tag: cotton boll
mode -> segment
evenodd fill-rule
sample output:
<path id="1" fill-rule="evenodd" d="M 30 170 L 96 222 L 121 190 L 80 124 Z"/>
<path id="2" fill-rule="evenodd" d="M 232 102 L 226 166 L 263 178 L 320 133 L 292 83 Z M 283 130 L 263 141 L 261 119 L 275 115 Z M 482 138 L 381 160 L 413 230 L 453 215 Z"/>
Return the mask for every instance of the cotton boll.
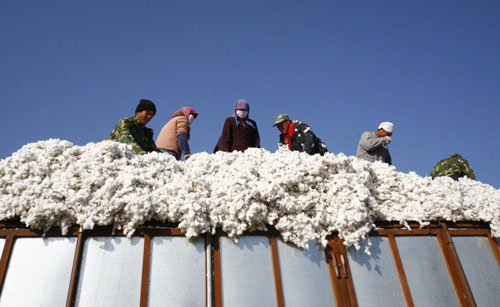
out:
<path id="1" fill-rule="evenodd" d="M 378 162 L 372 163 L 341 154 L 309 155 L 282 148 L 275 153 L 253 148 L 240 152 L 210 154 L 204 153 L 194 154 L 187 162 L 179 162 L 168 155 L 157 153 L 133 155 L 129 145 L 108 141 L 78 146 L 59 140 L 49 140 L 25 145 L 10 157 L 0 161 L 0 219 L 19 218 L 30 227 L 46 230 L 59 225 L 64 233 L 72 225 L 79 225 L 82 230 L 100 226 L 110 225 L 131 236 L 137 227 L 150 220 L 178 223 L 189 238 L 220 228 L 235 240 L 246 231 L 265 230 L 269 224 L 279 231 L 285 241 L 290 241 L 300 247 L 306 247 L 310 240 L 317 240 L 325 247 L 330 233 L 337 232 L 345 245 L 359 247 L 358 243 L 375 227 L 374 220 L 397 221 L 408 226 L 407 221 L 419 221 L 423 227 L 431 220 L 463 220 L 484 221 L 490 223 L 493 235 L 500 235 L 500 192 L 488 185 L 465 178 L 457 182 L 447 178 L 423 178 L 414 173 L 405 174 L 397 172 L 394 167 Z"/>

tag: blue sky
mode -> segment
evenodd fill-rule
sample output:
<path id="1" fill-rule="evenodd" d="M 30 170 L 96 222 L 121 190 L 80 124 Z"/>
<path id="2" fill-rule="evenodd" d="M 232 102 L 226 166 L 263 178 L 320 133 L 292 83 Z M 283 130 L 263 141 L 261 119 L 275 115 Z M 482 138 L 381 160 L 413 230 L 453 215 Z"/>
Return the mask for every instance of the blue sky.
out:
<path id="1" fill-rule="evenodd" d="M 0 115 L 1 158 L 6 158 L 27 143 L 52 138 L 64 139 L 80 145 L 105 139 L 120 118 L 132 115 L 140 98 L 149 98 L 157 104 L 157 114 L 148 125 L 158 133 L 174 111 L 183 106 L 193 107 L 200 115 L 192 126 L 190 145 L 193 153 L 212 150 L 221 132 L 224 119 L 232 114 L 235 101 L 241 98 L 247 99 L 251 106 L 250 117 L 257 122 L 263 147 L 271 151 L 277 150 L 278 130 L 272 126 L 274 116 L 282 112 L 309 124 L 332 152 L 354 155 L 362 131 L 375 130 L 381 121 L 395 122 L 393 141 L 389 146 L 394 164 L 401 172 L 413 171 L 423 176 L 428 175 L 436 162 L 456 151 L 468 159 L 479 180 L 500 189 L 500 153 L 498 118 L 500 106 L 500 1 L 174 1 L 22 1 L 6 0 L 0 2 Z"/>

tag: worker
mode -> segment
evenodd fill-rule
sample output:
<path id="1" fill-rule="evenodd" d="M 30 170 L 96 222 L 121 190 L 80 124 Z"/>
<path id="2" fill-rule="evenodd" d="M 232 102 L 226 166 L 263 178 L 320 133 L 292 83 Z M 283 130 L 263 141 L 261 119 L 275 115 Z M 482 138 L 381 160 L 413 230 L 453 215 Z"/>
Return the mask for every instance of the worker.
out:
<path id="1" fill-rule="evenodd" d="M 109 140 L 128 144 L 132 146 L 132 152 L 135 154 L 143 154 L 155 151 L 159 151 L 153 140 L 153 130 L 145 126 L 154 116 L 156 112 L 155 104 L 151 100 L 141 99 L 136 108 L 134 117 L 127 117 L 120 119 L 108 138 Z"/>
<path id="2" fill-rule="evenodd" d="M 373 162 L 378 161 L 384 162 L 392 166 L 392 160 L 387 145 L 391 143 L 394 128 L 394 124 L 390 122 L 381 122 L 378 128 L 375 132 L 367 131 L 363 133 L 359 142 L 356 156 L 361 159 Z"/>
<path id="3" fill-rule="evenodd" d="M 288 114 L 280 114 L 275 117 L 273 126 L 276 126 L 281 133 L 279 137 L 279 145 L 284 146 L 286 145 L 290 150 L 294 151 L 305 152 L 311 155 L 317 154 L 323 155 L 328 152 L 326 145 L 322 142 L 320 138 L 316 136 L 308 125 L 297 120 L 290 120 Z"/>
<path id="4" fill-rule="evenodd" d="M 183 155 L 185 160 L 189 159 L 191 154 L 188 140 L 190 139 L 190 126 L 198 115 L 198 113 L 193 109 L 189 107 L 183 107 L 174 113 L 168 123 L 164 125 L 164 126 L 160 132 L 156 141 L 156 145 L 160 151 L 174 156 L 178 161 Z"/>
<path id="5" fill-rule="evenodd" d="M 450 155 L 450 157 L 442 160 L 437 163 L 434 167 L 430 175 L 433 179 L 440 176 L 446 176 L 451 178 L 457 180 L 462 177 L 466 176 L 471 179 L 475 179 L 475 175 L 468 162 L 458 153 L 454 153 Z"/>
<path id="6" fill-rule="evenodd" d="M 244 151 L 248 148 L 252 147 L 256 148 L 260 148 L 260 138 L 256 122 L 249 118 L 249 114 L 250 108 L 248 103 L 245 99 L 241 99 L 236 102 L 234 113 L 231 117 L 226 118 L 223 128 L 221 137 L 218 142 L 221 151 L 229 152 L 236 151 Z"/>

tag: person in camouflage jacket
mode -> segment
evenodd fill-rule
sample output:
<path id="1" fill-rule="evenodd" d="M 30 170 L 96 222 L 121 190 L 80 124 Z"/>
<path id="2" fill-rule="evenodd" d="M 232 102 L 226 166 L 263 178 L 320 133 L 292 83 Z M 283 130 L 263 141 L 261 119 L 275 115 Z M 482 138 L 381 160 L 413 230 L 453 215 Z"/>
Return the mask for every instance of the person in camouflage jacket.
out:
<path id="1" fill-rule="evenodd" d="M 143 154 L 155 151 L 159 152 L 153 140 L 153 130 L 145 126 L 154 116 L 156 112 L 156 108 L 153 102 L 145 99 L 141 99 L 140 102 L 136 108 L 135 117 L 128 117 L 120 119 L 108 138 L 110 140 L 128 144 L 132 146 L 132 152 L 135 154 Z"/>
<path id="2" fill-rule="evenodd" d="M 447 176 L 453 178 L 454 180 L 458 180 L 458 178 L 465 176 L 469 177 L 471 179 L 475 179 L 475 175 L 469 164 L 467 160 L 464 159 L 460 154 L 454 153 L 448 158 L 442 160 L 437 163 L 434 167 L 430 175 L 433 179 L 439 176 Z"/>

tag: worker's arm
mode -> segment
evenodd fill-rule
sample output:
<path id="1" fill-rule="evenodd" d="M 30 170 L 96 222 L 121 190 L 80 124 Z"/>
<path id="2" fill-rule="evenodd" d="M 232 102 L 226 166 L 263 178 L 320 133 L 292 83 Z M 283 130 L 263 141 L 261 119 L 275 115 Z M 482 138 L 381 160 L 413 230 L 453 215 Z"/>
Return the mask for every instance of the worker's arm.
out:
<path id="1" fill-rule="evenodd" d="M 362 134 L 360 142 L 360 146 L 367 151 L 372 151 L 385 144 L 388 144 L 389 141 L 388 141 L 387 137 L 380 137 L 380 138 L 373 134 L 369 132 L 366 132 Z"/>
<path id="2" fill-rule="evenodd" d="M 141 146 L 137 143 L 132 134 L 131 126 L 132 122 L 124 118 L 119 121 L 114 129 L 108 138 L 110 140 L 114 141 L 128 144 L 132 146 L 132 152 L 135 154 L 144 154 L 146 153 Z"/>

